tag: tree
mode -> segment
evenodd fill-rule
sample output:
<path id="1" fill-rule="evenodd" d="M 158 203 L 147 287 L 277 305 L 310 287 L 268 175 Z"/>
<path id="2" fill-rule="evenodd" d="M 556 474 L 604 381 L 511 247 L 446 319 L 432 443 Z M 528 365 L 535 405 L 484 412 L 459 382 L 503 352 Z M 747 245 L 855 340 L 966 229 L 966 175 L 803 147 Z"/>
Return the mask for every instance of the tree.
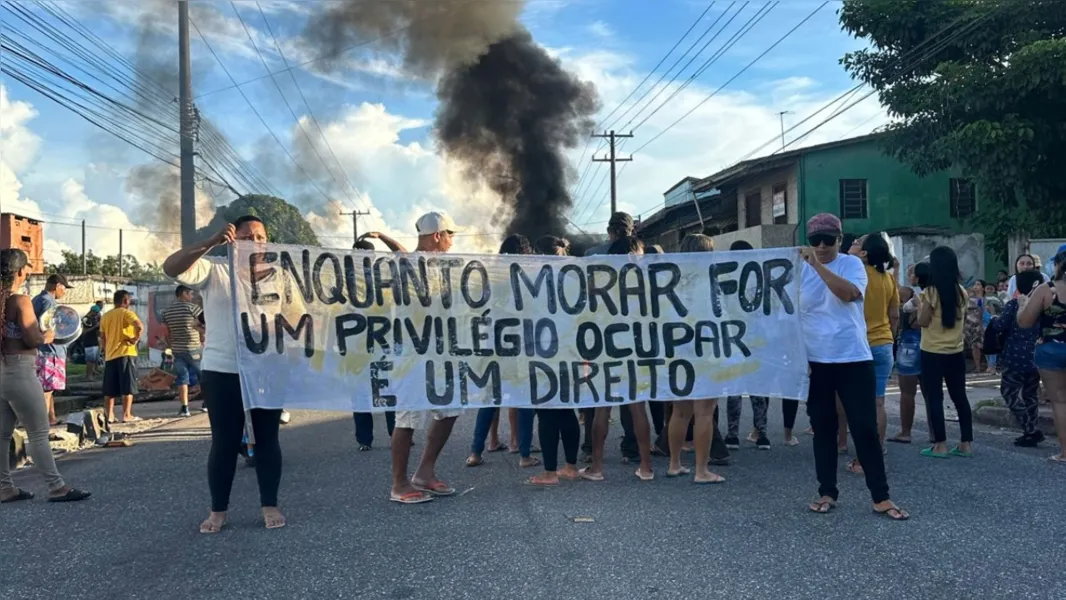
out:
<path id="1" fill-rule="evenodd" d="M 204 238 L 214 234 L 226 223 L 231 222 L 244 215 L 253 215 L 262 219 L 267 229 L 268 237 L 271 242 L 315 246 L 320 245 L 317 236 L 297 208 L 282 199 L 266 195 L 245 195 L 227 205 L 218 208 L 215 216 L 207 226 L 199 230 L 198 234 Z"/>
<path id="2" fill-rule="evenodd" d="M 1066 2 L 1055 0 L 845 0 L 839 13 L 843 29 L 869 42 L 872 47 L 846 54 L 841 61 L 848 72 L 875 88 L 894 121 L 885 128 L 885 149 L 923 175 L 955 165 L 976 184 L 982 202 L 975 218 L 988 243 L 1005 259 L 1007 237 L 1018 230 L 1037 236 L 1058 237 L 1066 233 L 1066 178 L 1062 177 L 1066 155 Z"/>
<path id="3" fill-rule="evenodd" d="M 148 263 L 142 264 L 133 256 L 126 254 L 123 258 L 122 276 L 136 281 L 155 282 L 167 280 L 158 263 Z M 120 277 L 119 260 L 117 255 L 101 257 L 89 251 L 86 256 L 86 267 L 85 272 L 90 275 L 99 275 L 113 277 Z M 62 250 L 62 263 L 46 265 L 46 273 L 59 273 L 67 275 L 83 275 L 82 260 L 81 255 L 73 251 Z"/>

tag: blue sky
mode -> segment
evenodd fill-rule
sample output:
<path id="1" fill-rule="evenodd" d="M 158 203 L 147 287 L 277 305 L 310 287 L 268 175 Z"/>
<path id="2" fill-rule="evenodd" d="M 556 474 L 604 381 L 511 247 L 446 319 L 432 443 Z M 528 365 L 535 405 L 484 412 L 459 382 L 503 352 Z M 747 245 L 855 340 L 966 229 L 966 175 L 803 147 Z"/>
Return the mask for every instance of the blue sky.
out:
<path id="1" fill-rule="evenodd" d="M 354 205 L 374 212 L 365 225 L 407 237 L 417 213 L 432 208 L 448 210 L 473 233 L 493 233 L 483 216 L 496 202 L 491 194 L 467 186 L 455 166 L 436 154 L 431 127 L 436 103 L 431 84 L 404 75 L 396 58 L 373 44 L 347 55 L 349 68 L 324 76 L 306 68 L 293 69 L 300 91 L 286 73 L 274 78 L 299 118 L 309 114 L 298 92 L 302 91 L 358 195 L 326 178 L 321 182 L 334 204 L 280 174 L 290 161 L 232 84 L 195 30 L 192 51 L 196 104 L 247 160 L 258 160 L 267 179 L 287 197 L 305 199 L 298 203 L 327 243 L 341 244 L 351 234 L 350 223 L 335 214 Z M 794 123 L 854 84 L 837 62 L 844 53 L 862 45 L 839 30 L 835 13 L 840 3 L 832 1 L 782 43 L 709 101 L 707 97 L 822 3 L 810 0 L 782 0 L 742 39 L 635 132 L 629 151 L 662 134 L 642 149 L 619 178 L 620 206 L 633 212 L 647 214 L 662 202 L 662 193 L 685 175 L 704 176 L 727 166 L 779 134 L 778 111 L 790 111 L 785 124 Z M 63 247 L 79 247 L 80 232 L 63 224 L 83 219 L 99 225 L 167 231 L 176 226 L 145 214 L 151 199 L 132 197 L 128 180 L 130 170 L 153 160 L 7 77 L 1 157 L 7 164 L 0 202 L 5 210 L 39 211 L 48 222 L 49 260 Z M 521 22 L 569 69 L 598 87 L 606 116 L 646 76 L 709 4 L 693 0 L 526 0 Z M 163 58 L 176 46 L 176 8 L 167 0 L 146 2 L 85 0 L 58 4 L 130 60 L 135 59 L 142 24 L 150 17 L 156 20 L 155 47 Z M 235 80 L 242 82 L 267 74 L 228 1 L 193 0 L 192 17 Z M 273 131 L 310 173 L 320 166 L 270 77 L 240 86 Z M 715 19 L 735 17 L 731 27 L 655 101 L 658 106 L 738 28 L 767 3 L 716 1 L 689 36 L 633 98 L 639 97 Z M 309 15 L 324 8 L 320 0 L 260 0 L 260 4 L 291 65 L 314 56 L 313 52 L 294 45 Z M 574 188 L 576 208 L 571 218 L 585 229 L 601 230 L 607 217 L 606 191 L 599 164 Z M 807 137 L 803 144 L 865 133 L 886 120 L 873 97 Z M 255 2 L 235 3 L 271 71 L 284 68 Z M 176 241 L 173 237 L 128 234 L 127 248 L 154 259 Z M 103 227 L 92 231 L 89 244 L 100 252 L 114 252 L 117 236 Z M 470 249 L 493 246 L 498 240 L 489 235 L 469 235 L 462 242 Z M 585 172 L 590 152 L 574 149 L 570 160 L 578 173 Z M 665 129 L 701 101 L 707 102 L 672 129 Z M 6 28 L 19 22 L 3 12 Z M 214 201 L 225 204 L 233 196 L 221 194 Z"/>

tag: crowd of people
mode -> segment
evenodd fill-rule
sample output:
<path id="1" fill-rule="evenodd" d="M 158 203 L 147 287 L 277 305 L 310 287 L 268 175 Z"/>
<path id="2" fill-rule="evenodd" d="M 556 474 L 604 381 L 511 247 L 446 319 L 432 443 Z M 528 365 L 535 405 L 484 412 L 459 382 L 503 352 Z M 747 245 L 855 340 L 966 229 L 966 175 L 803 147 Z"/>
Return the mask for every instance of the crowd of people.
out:
<path id="1" fill-rule="evenodd" d="M 912 443 L 917 391 L 921 389 L 926 406 L 930 445 L 920 455 L 938 459 L 974 457 L 972 416 L 965 386 L 967 349 L 980 342 L 980 356 L 998 356 L 1004 397 L 1023 430 L 1018 446 L 1035 446 L 1044 439 L 1036 424 L 1041 382 L 1052 403 L 1059 440 L 1066 439 L 1066 301 L 1066 246 L 1054 259 L 1054 276 L 1047 282 L 1031 256 L 1020 257 L 1013 277 L 1003 273 L 997 286 L 962 287 L 957 256 L 949 246 L 936 247 L 926 260 L 907 269 L 905 286 L 898 286 L 898 266 L 885 235 L 876 233 L 845 239 L 840 219 L 820 213 L 806 223 L 806 245 L 798 250 L 803 261 L 800 311 L 811 380 L 805 407 L 811 424 L 818 491 L 808 510 L 821 514 L 834 510 L 838 499 L 837 464 L 851 437 L 856 457 L 846 469 L 865 478 L 875 512 L 897 521 L 910 516 L 890 498 L 884 460 L 885 442 Z M 260 504 L 267 529 L 286 525 L 277 503 L 283 458 L 278 436 L 282 410 L 244 409 L 238 368 L 230 268 L 226 259 L 208 255 L 212 249 L 241 240 L 267 242 L 267 230 L 259 218 L 245 215 L 207 240 L 179 250 L 163 263 L 164 272 L 180 282 L 175 306 L 165 315 L 179 373 L 183 413 L 188 415 L 187 386 L 200 379 L 212 433 L 207 472 L 212 508 L 199 530 L 215 534 L 225 525 L 237 459 L 247 438 L 254 437 Z M 62 360 L 59 351 L 41 353 L 54 339 L 37 324 L 36 301 L 18 293 L 28 271 L 25 253 L 5 249 L 0 257 L 3 382 L 0 406 L 0 502 L 18 501 L 32 496 L 14 486 L 7 468 L 7 449 L 16 418 L 28 427 L 31 457 L 48 482 L 51 501 L 78 500 L 90 495 L 63 483 L 46 444 L 49 417 L 45 391 L 56 389 L 56 377 L 38 377 Z M 478 410 L 466 467 L 483 466 L 486 452 L 517 452 L 521 467 L 544 467 L 525 481 L 528 486 L 554 487 L 565 481 L 604 481 L 604 448 L 612 419 L 610 406 L 582 409 L 507 409 L 511 444 L 503 444 L 498 431 L 504 411 L 491 406 Z M 725 398 L 726 436 L 719 432 L 720 403 L 715 397 L 619 406 L 623 461 L 636 465 L 634 476 L 643 482 L 655 479 L 652 455 L 669 456 L 666 477 L 691 477 L 695 484 L 722 484 L 726 479 L 709 468 L 729 462 L 729 450 L 739 446 L 742 397 Z M 462 411 L 432 410 L 386 413 L 392 463 L 391 501 L 415 505 L 457 492 L 437 475 L 438 460 Z M 142 329 L 125 296 L 115 295 L 115 307 L 99 320 L 99 344 L 105 348 L 105 391 L 110 403 L 122 396 L 125 418 L 130 418 L 131 357 Z M 585 253 L 632 256 L 662 251 L 637 239 L 631 216 L 617 212 L 608 223 L 608 240 Z M 417 220 L 417 253 L 449 252 L 457 227 L 448 215 L 432 212 Z M 513 234 L 500 247 L 501 254 L 570 256 L 568 240 L 548 236 L 532 241 Z M 746 440 L 761 450 L 772 447 L 767 428 L 768 397 L 750 397 L 754 422 Z M 901 429 L 887 438 L 886 388 L 894 371 L 900 385 Z M 354 414 L 356 442 L 362 452 L 373 448 L 373 415 Z M 793 430 L 800 401 L 783 398 L 784 446 L 799 444 Z M 960 439 L 948 444 L 944 412 L 944 387 L 959 417 Z M 401 244 L 375 231 L 356 242 L 356 249 L 373 251 L 375 238 L 394 252 L 407 252 Z M 693 233 L 683 239 L 680 252 L 713 252 L 713 238 Z M 412 474 L 409 469 L 415 430 L 427 430 L 421 456 Z M 48 280 L 53 299 L 60 298 L 67 282 Z M 694 451 L 694 466 L 684 465 L 685 450 Z M 193 289 L 202 297 L 203 309 L 191 303 Z M 752 246 L 737 241 L 729 250 L 750 250 Z M 1061 452 L 1050 459 L 1066 462 Z"/>

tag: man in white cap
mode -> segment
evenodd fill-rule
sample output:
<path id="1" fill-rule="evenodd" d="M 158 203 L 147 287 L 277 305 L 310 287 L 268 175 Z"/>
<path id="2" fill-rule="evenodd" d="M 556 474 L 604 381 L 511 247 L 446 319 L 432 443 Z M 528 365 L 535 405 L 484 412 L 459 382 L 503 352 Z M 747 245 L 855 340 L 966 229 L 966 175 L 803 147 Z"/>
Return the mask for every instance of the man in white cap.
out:
<path id="1" fill-rule="evenodd" d="M 455 410 L 431 410 L 427 411 L 397 411 L 391 447 L 393 478 L 390 500 L 405 504 L 415 504 L 430 501 L 436 496 L 452 496 L 456 491 L 435 476 L 436 462 L 452 431 L 456 419 L 462 411 Z M 431 212 L 422 216 L 416 223 L 418 242 L 415 252 L 445 253 L 451 248 L 456 226 L 448 215 L 437 212 Z M 414 430 L 425 426 L 429 420 L 426 445 L 420 463 L 413 476 L 408 478 L 408 466 Z"/>

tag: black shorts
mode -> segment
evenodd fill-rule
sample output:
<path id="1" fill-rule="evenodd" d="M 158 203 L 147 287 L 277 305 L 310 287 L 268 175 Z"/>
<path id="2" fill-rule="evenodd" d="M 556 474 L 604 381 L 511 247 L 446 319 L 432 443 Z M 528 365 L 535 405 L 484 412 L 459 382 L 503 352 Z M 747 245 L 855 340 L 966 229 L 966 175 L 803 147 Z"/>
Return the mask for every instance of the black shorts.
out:
<path id="1" fill-rule="evenodd" d="M 103 393 L 105 397 L 115 397 L 131 395 L 138 393 L 135 357 L 126 356 L 105 361 L 103 377 Z"/>

